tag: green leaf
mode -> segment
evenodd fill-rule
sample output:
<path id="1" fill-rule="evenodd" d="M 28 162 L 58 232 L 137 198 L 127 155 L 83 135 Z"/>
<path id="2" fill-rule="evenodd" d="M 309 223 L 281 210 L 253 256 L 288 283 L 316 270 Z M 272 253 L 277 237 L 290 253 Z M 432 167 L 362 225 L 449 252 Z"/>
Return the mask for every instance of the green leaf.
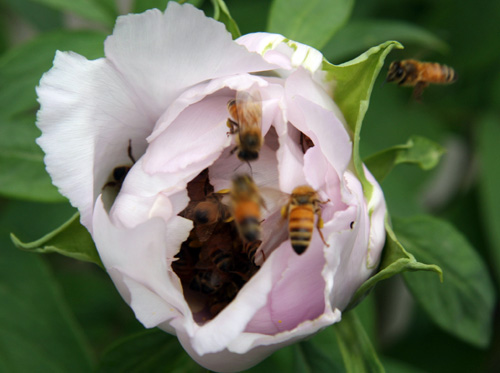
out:
<path id="1" fill-rule="evenodd" d="M 349 309 L 355 306 L 378 282 L 404 272 L 409 271 L 429 271 L 437 273 L 442 282 L 442 272 L 441 268 L 433 264 L 425 264 L 417 261 L 415 257 L 407 251 L 399 241 L 391 227 L 386 215 L 385 226 L 387 235 L 385 246 L 383 251 L 381 263 L 378 272 L 363 283 L 354 295 L 347 309 Z"/>
<path id="2" fill-rule="evenodd" d="M 294 345 L 293 364 L 294 362 L 293 372 L 303 372 L 318 373 L 325 372 L 323 373 L 337 372 L 340 370 L 340 366 L 330 356 L 320 349 L 311 341 L 303 341 Z"/>
<path id="3" fill-rule="evenodd" d="M 166 9 L 167 3 L 171 0 L 135 0 L 132 7 L 132 12 L 135 13 L 141 13 L 149 9 L 153 9 L 154 8 L 159 9 L 163 11 Z"/>
<path id="4" fill-rule="evenodd" d="M 107 35 L 101 32 L 81 31 L 59 31 L 45 34 L 27 43 L 12 49 L 0 57 L 0 117 L 7 118 L 15 114 L 28 110 L 35 110 L 38 106 L 35 89 L 43 73 L 51 68 L 56 50 L 77 52 L 91 59 L 103 56 L 103 42 Z"/>
<path id="5" fill-rule="evenodd" d="M 341 61 L 351 57 L 365 50 L 371 46 L 379 44 L 387 40 L 397 40 L 406 45 L 417 45 L 442 53 L 448 53 L 449 47 L 444 42 L 425 29 L 413 24 L 399 21 L 385 20 L 365 19 L 363 20 L 352 20 L 333 37 L 323 49 L 324 57 L 334 61 Z"/>
<path id="6" fill-rule="evenodd" d="M 80 328 L 75 321 L 65 302 L 58 286 L 42 258 L 24 253 L 15 249 L 7 238 L 7 230 L 11 228 L 11 216 L 5 216 L 3 210 L 0 222 L 0 293 L 1 304 L 0 311 L 0 372 L 90 372 L 92 368 L 92 358 L 88 344 Z"/>
<path id="7" fill-rule="evenodd" d="M 149 372 L 181 373 L 188 372 L 205 372 L 206 370 L 195 363 L 183 349 L 178 341 L 176 337 L 170 335 L 158 329 L 154 329 L 139 333 L 130 337 L 118 341 L 107 350 L 102 358 L 97 371 L 105 373 L 122 372 L 132 373 Z"/>
<path id="8" fill-rule="evenodd" d="M 500 284 L 500 208 L 500 168 L 498 165 L 498 149 L 500 142 L 500 117 L 492 115 L 483 118 L 479 127 L 478 140 L 477 148 L 479 153 L 481 171 L 479 188 L 481 207 L 481 212 L 483 216 L 482 222 L 485 226 L 490 245 L 490 256 L 493 260 L 497 284 Z"/>
<path id="9" fill-rule="evenodd" d="M 60 11 L 67 11 L 86 19 L 100 23 L 112 28 L 113 25 L 118 14 L 113 0 L 31 0 L 33 1 L 47 6 Z"/>
<path id="10" fill-rule="evenodd" d="M 32 116 L 14 120 L 2 120 L 0 117 L 0 195 L 8 197 L 36 201 L 51 202 L 66 201 L 52 184 L 51 180 L 45 169 L 43 158 L 43 153 L 40 148 L 36 145 L 35 140 L 41 133 L 34 124 L 34 118 Z"/>
<path id="11" fill-rule="evenodd" d="M 274 0 L 271 6 L 267 30 L 268 32 L 281 34 L 290 39 L 296 41 L 309 45 L 317 49 L 321 49 L 340 28 L 346 23 L 350 16 L 354 2 L 354 0 Z"/>
<path id="12" fill-rule="evenodd" d="M 385 372 L 385 371 L 362 325 L 354 311 L 343 313 L 341 322 L 333 325 L 332 327 L 336 335 L 337 339 L 342 355 L 347 373 L 361 373 L 365 372 L 370 373 Z"/>
<path id="13" fill-rule="evenodd" d="M 418 165 L 422 170 L 429 170 L 435 167 L 438 163 L 442 154 L 445 152 L 444 148 L 435 142 L 420 136 L 412 136 L 405 145 L 398 145 L 382 151 L 371 156 L 365 159 L 364 162 L 374 177 L 380 182 L 388 175 L 395 165 L 405 163 L 410 163 Z"/>
<path id="14" fill-rule="evenodd" d="M 211 0 L 214 7 L 214 19 L 219 21 L 223 23 L 226 27 L 227 31 L 231 33 L 234 40 L 242 35 L 236 23 L 229 12 L 227 6 L 223 0 Z"/>
<path id="15" fill-rule="evenodd" d="M 405 281 L 418 302 L 429 315 L 434 322 L 449 333 L 477 346 L 484 347 L 488 345 L 491 336 L 493 315 L 495 300 L 495 292 L 487 268 L 482 260 L 465 238 L 452 226 L 446 222 L 430 216 L 418 216 L 413 218 L 401 219 L 394 219 L 394 230 L 403 244 L 420 260 L 437 264 L 443 269 L 445 282 L 440 285 L 435 277 L 424 274 L 404 274 Z"/>
<path id="16" fill-rule="evenodd" d="M 24 250 L 37 253 L 58 253 L 76 259 L 91 262 L 103 267 L 93 241 L 88 231 L 79 222 L 79 213 L 76 213 L 72 218 L 58 228 L 38 240 L 28 243 L 23 243 L 12 233 L 11 238 L 17 248 Z"/>
<path id="17" fill-rule="evenodd" d="M 21 17 L 36 27 L 39 31 L 50 31 L 58 28 L 62 28 L 63 24 L 63 18 L 61 13 L 55 10 L 49 8 L 41 4 L 34 3 L 32 0 L 5 0 L 6 4 Z"/>
<path id="18" fill-rule="evenodd" d="M 333 96 L 335 101 L 343 113 L 349 127 L 353 133 L 353 159 L 355 168 L 364 189 L 364 194 L 369 201 L 373 190 L 372 186 L 365 177 L 361 158 L 359 152 L 360 135 L 362 122 L 369 105 L 370 96 L 376 78 L 383 65 L 386 55 L 394 48 L 403 48 L 398 42 L 393 41 L 389 41 L 371 49 L 354 59 L 341 65 L 334 65 L 324 61 L 323 68 L 327 73 L 327 79 L 334 81 L 335 85 Z"/>

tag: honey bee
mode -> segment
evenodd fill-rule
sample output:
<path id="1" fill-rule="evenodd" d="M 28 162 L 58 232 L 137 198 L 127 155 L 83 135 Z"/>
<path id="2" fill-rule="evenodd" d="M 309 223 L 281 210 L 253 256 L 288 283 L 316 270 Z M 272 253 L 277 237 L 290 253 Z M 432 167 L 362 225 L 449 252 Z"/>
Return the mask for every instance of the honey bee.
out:
<path id="1" fill-rule="evenodd" d="M 260 225 L 261 217 L 261 207 L 265 207 L 264 201 L 260 195 L 258 189 L 253 180 L 247 173 L 233 178 L 231 193 L 231 201 L 232 213 L 240 236 L 244 242 L 253 242 L 260 239 L 261 229 Z"/>
<path id="2" fill-rule="evenodd" d="M 229 210 L 227 206 L 223 204 L 221 200 L 222 196 L 216 193 L 212 193 L 203 201 L 199 202 L 195 207 L 193 213 L 193 220 L 195 224 L 195 231 L 200 241 L 203 242 L 207 241 L 220 222 L 225 222 L 231 218 Z"/>
<path id="3" fill-rule="evenodd" d="M 435 84 L 450 84 L 456 81 L 458 77 L 454 70 L 447 66 L 436 63 L 422 62 L 415 60 L 409 59 L 407 60 L 395 61 L 391 63 L 386 80 L 386 82 L 395 82 L 402 86 L 414 86 L 413 97 L 419 101 L 423 91 L 430 83 Z"/>
<path id="4" fill-rule="evenodd" d="M 231 152 L 238 151 L 237 155 L 240 160 L 247 162 L 258 159 L 259 153 L 263 143 L 262 130 L 262 106 L 259 91 L 252 94 L 242 91 L 238 91 L 235 99 L 228 102 L 228 109 L 230 116 L 227 121 L 227 124 L 230 129 L 230 134 L 235 134 L 237 146 Z"/>
<path id="5" fill-rule="evenodd" d="M 323 242 L 326 246 L 330 246 L 325 241 L 321 229 L 323 226 L 323 221 L 321 215 L 320 205 L 329 202 L 320 200 L 318 194 L 314 189 L 307 185 L 297 187 L 293 190 L 288 203 L 282 208 L 281 213 L 284 218 L 288 218 L 288 229 L 292 247 L 297 254 L 302 254 L 308 247 L 310 243 L 314 226 L 314 215 L 318 216 L 316 226 Z"/>
<path id="6" fill-rule="evenodd" d="M 113 179 L 105 184 L 102 189 L 109 187 L 115 188 L 118 190 L 120 189 L 126 177 L 132 166 L 136 161 L 133 156 L 132 151 L 131 140 L 129 140 L 127 151 L 128 157 L 132 161 L 132 165 L 126 165 L 118 166 L 113 169 L 112 175 Z"/>

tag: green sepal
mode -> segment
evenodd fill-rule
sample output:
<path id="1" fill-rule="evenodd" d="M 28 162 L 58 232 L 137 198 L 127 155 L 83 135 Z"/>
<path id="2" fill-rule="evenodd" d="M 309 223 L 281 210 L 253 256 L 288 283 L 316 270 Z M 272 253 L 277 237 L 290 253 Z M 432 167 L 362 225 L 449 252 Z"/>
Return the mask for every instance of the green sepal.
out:
<path id="1" fill-rule="evenodd" d="M 11 232 L 11 238 L 15 246 L 22 250 L 37 253 L 58 253 L 76 259 L 94 263 L 104 268 L 94 243 L 88 231 L 80 224 L 79 219 L 80 215 L 77 213 L 62 225 L 53 231 L 35 241 L 27 243 L 23 242 Z"/>
<path id="2" fill-rule="evenodd" d="M 214 7 L 214 19 L 223 23 L 226 27 L 227 31 L 231 33 L 233 39 L 236 39 L 242 35 L 239 29 L 237 24 L 231 16 L 226 4 L 223 0 L 211 0 Z"/>
<path id="3" fill-rule="evenodd" d="M 429 170 L 435 167 L 438 163 L 445 150 L 442 146 L 435 142 L 423 137 L 417 136 L 412 136 L 406 144 L 394 146 L 377 153 L 365 159 L 364 163 L 379 183 L 385 178 L 396 165 L 404 163 L 410 163 L 418 165 L 422 170 Z"/>
<path id="4" fill-rule="evenodd" d="M 478 347 L 484 347 L 488 346 L 493 328 L 493 319 L 495 304 L 495 290 L 486 265 L 464 236 L 449 223 L 434 217 L 422 215 L 403 219 L 393 219 L 393 228 L 403 244 L 416 255 L 418 259 L 435 263 L 443 269 L 446 280 L 441 284 L 437 283 L 435 277 L 421 273 L 415 274 L 405 273 L 404 278 L 407 285 L 416 300 L 438 326 L 455 336 Z"/>
<path id="5" fill-rule="evenodd" d="M 332 325 L 343 359 L 345 368 L 347 373 L 383 373 L 385 370 L 380 361 L 373 346 L 358 317 L 353 310 L 342 315 L 342 319 L 339 323 Z"/>
<path id="6" fill-rule="evenodd" d="M 373 186 L 365 176 L 362 162 L 359 151 L 360 135 L 362 122 L 369 105 L 370 96 L 373 88 L 374 83 L 383 65 L 386 55 L 394 48 L 403 48 L 401 44 L 395 41 L 389 41 L 370 49 L 356 58 L 343 64 L 337 65 L 330 64 L 328 61 L 324 60 L 322 69 L 327 73 L 326 80 L 334 82 L 333 97 L 334 101 L 338 105 L 342 112 L 349 128 L 352 132 L 353 144 L 353 160 L 355 170 L 363 186 L 365 196 L 369 201 L 373 192 Z"/>
<path id="7" fill-rule="evenodd" d="M 411 271 L 431 271 L 437 273 L 441 282 L 443 281 L 443 273 L 439 266 L 432 264 L 425 264 L 417 261 L 415 257 L 404 248 L 397 238 L 388 220 L 388 213 L 385 220 L 386 236 L 386 242 L 383 250 L 381 264 L 377 273 L 364 282 L 356 292 L 347 308 L 354 307 L 378 282 L 404 272 Z"/>

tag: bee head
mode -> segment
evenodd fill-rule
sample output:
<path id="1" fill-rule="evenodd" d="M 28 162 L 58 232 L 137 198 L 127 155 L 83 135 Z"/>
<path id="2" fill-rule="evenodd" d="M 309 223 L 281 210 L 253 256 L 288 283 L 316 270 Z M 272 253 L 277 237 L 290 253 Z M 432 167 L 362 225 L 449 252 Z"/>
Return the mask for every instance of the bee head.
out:
<path id="1" fill-rule="evenodd" d="M 394 61 L 390 65 L 386 80 L 386 82 L 399 82 L 405 77 L 406 73 L 404 66 L 401 61 Z"/>

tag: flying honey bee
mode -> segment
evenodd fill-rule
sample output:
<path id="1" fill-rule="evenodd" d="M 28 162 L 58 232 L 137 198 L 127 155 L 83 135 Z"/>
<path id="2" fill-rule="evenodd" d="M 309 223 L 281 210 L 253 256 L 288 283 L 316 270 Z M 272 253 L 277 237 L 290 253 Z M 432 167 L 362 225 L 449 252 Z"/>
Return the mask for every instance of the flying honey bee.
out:
<path id="1" fill-rule="evenodd" d="M 118 166 L 113 169 L 112 175 L 113 179 L 105 184 L 102 189 L 109 187 L 115 188 L 118 190 L 120 189 L 126 177 L 132 166 L 136 161 L 133 156 L 132 151 L 131 140 L 129 140 L 127 151 L 128 157 L 132 161 L 132 165 L 126 165 Z"/>
<path id="2" fill-rule="evenodd" d="M 284 218 L 288 218 L 288 229 L 292 247 L 297 254 L 302 254 L 308 247 L 310 243 L 314 226 L 314 220 L 316 214 L 317 220 L 316 226 L 323 242 L 326 246 L 330 246 L 326 243 L 321 230 L 323 223 L 321 212 L 320 205 L 329 201 L 321 201 L 318 194 L 314 189 L 307 185 L 297 187 L 293 190 L 288 203 L 282 208 L 281 213 Z"/>
<path id="3" fill-rule="evenodd" d="M 237 145 L 232 152 L 238 151 L 237 155 L 240 160 L 247 162 L 258 159 L 259 153 L 263 143 L 262 130 L 262 105 L 260 95 L 257 90 L 253 94 L 243 91 L 238 91 L 235 99 L 228 102 L 228 109 L 230 116 L 227 121 L 227 124 L 230 129 L 230 134 L 235 134 Z"/>
<path id="4" fill-rule="evenodd" d="M 454 70 L 447 66 L 436 63 L 422 62 L 415 60 L 409 59 L 407 60 L 395 61 L 391 63 L 386 80 L 386 82 L 395 82 L 402 86 L 414 86 L 413 96 L 416 100 L 420 100 L 423 90 L 430 84 L 450 84 L 456 81 L 458 77 Z"/>
<path id="5" fill-rule="evenodd" d="M 265 207 L 264 201 L 260 195 L 258 189 L 253 180 L 247 173 L 233 178 L 231 193 L 231 207 L 233 216 L 240 236 L 244 242 L 253 242 L 260 239 L 261 229 L 260 225 L 261 217 L 261 207 Z"/>

